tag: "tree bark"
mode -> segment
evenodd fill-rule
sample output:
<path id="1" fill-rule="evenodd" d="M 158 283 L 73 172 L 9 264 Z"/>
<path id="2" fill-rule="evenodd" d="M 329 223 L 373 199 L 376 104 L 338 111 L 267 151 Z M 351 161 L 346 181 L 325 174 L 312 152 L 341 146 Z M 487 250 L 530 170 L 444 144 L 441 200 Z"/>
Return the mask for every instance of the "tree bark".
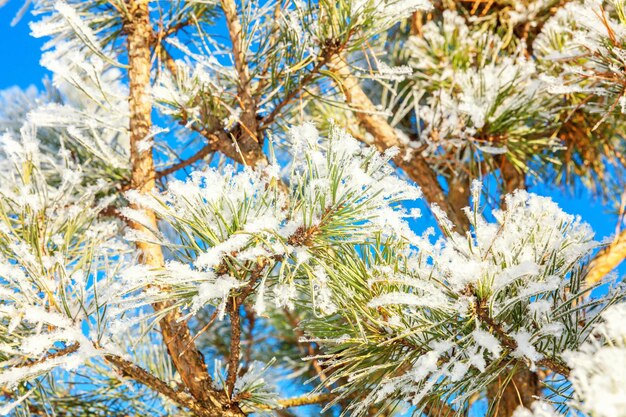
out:
<path id="1" fill-rule="evenodd" d="M 141 146 L 150 133 L 151 125 L 152 99 L 150 93 L 151 49 L 150 51 L 152 30 L 150 22 L 148 0 L 135 0 L 128 3 L 128 16 L 124 26 L 127 37 L 129 64 L 128 72 L 130 88 L 129 101 L 130 119 L 131 187 L 141 193 L 149 193 L 154 189 L 156 176 L 151 146 Z M 196 349 L 188 327 L 184 321 L 180 321 L 180 314 L 177 309 L 171 309 L 160 322 L 163 339 L 173 363 L 190 393 L 202 405 L 195 411 L 200 416 L 236 416 L 245 415 L 235 406 L 231 407 L 223 392 L 215 392 L 202 354 Z M 156 269 L 164 267 L 164 259 L 161 247 L 155 243 L 138 242 L 137 247 L 140 253 L 140 262 Z M 142 210 L 149 222 L 148 226 L 153 229 L 158 229 L 154 211 L 139 207 L 132 207 Z M 140 232 L 150 233 L 149 228 L 131 221 L 130 227 Z M 166 303 L 158 303 L 153 306 L 156 311 L 167 309 L 170 305 Z"/>
<path id="2" fill-rule="evenodd" d="M 516 168 L 509 160 L 506 156 L 505 156 L 500 159 L 500 171 L 503 182 L 505 194 L 509 194 L 519 189 L 526 189 L 525 178 L 526 180 L 525 174 Z"/>
<path id="3" fill-rule="evenodd" d="M 243 164 L 253 166 L 261 162 L 266 162 L 267 160 L 262 150 L 263 145 L 262 136 L 259 131 L 259 124 L 257 118 L 257 103 L 252 93 L 251 76 L 245 53 L 243 37 L 243 31 L 236 8 L 235 0 L 220 0 L 223 9 L 231 41 L 235 68 L 239 77 L 238 92 L 238 98 L 242 111 L 238 125 L 239 133 L 232 136 L 234 141 L 233 145 Z"/>

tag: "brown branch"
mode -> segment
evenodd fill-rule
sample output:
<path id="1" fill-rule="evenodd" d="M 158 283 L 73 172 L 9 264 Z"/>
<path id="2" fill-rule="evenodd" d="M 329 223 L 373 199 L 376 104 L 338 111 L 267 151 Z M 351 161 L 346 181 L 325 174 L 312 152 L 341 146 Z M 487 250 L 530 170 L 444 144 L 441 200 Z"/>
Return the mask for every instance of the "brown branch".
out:
<path id="1" fill-rule="evenodd" d="M 270 262 L 267 258 L 263 258 L 253 264 L 254 268 L 250 272 L 250 280 L 238 296 L 232 297 L 228 305 L 230 317 L 231 336 L 230 343 L 230 355 L 228 363 L 226 386 L 227 395 L 232 398 L 234 387 L 237 379 L 241 353 L 241 317 L 239 308 L 253 291 L 265 268 Z"/>
<path id="2" fill-rule="evenodd" d="M 526 183 L 525 185 L 526 178 L 525 173 L 518 168 L 505 156 L 502 156 L 499 161 L 500 169 L 500 173 L 503 181 L 504 189 L 506 194 L 512 193 L 516 190 L 521 189 L 526 189 Z"/>
<path id="3" fill-rule="evenodd" d="M 232 49 L 235 68 L 239 77 L 238 90 L 238 99 L 242 108 L 242 112 L 239 123 L 241 130 L 241 136 L 237 139 L 242 142 L 247 142 L 251 141 L 256 143 L 257 147 L 262 147 L 262 143 L 259 137 L 257 117 L 257 104 L 252 94 L 251 77 L 245 54 L 244 45 L 243 32 L 234 0 L 220 0 L 223 9 L 232 45 Z"/>
<path id="4" fill-rule="evenodd" d="M 127 44 L 129 60 L 129 68 L 128 73 L 130 90 L 129 94 L 131 171 L 131 187 L 141 193 L 148 194 L 155 186 L 155 167 L 151 148 L 143 149 L 140 142 L 149 135 L 151 124 L 152 99 L 149 91 L 150 83 L 152 30 L 149 11 L 148 0 L 135 0 L 128 3 L 128 17 L 124 24 L 124 30 L 127 35 Z M 240 416 L 244 414 L 235 406 L 231 407 L 224 393 L 215 391 L 203 357 L 199 350 L 189 348 L 193 343 L 187 323 L 180 320 L 180 311 L 170 308 L 171 304 L 164 301 L 153 306 L 156 311 L 168 311 L 159 322 L 163 338 L 172 361 L 183 382 L 191 394 L 200 404 L 200 416 Z M 140 253 L 139 261 L 149 267 L 162 268 L 164 264 L 162 249 L 158 244 L 138 241 L 137 246 Z M 149 232 L 148 226 L 157 230 L 156 217 L 154 211 L 138 207 L 133 207 L 143 211 L 150 224 L 146 226 L 130 221 L 130 227 L 141 232 Z"/>
<path id="5" fill-rule="evenodd" d="M 326 403 L 331 401 L 337 397 L 337 394 L 326 393 L 321 394 L 313 395 L 278 400 L 279 405 L 284 408 L 297 407 L 307 405 Z"/>
<path id="6" fill-rule="evenodd" d="M 164 177 L 171 174 L 192 164 L 203 159 L 210 154 L 214 152 L 214 144 L 208 143 L 205 145 L 192 156 L 173 165 L 169 167 L 159 171 L 155 174 L 157 179 Z"/>
<path id="7" fill-rule="evenodd" d="M 131 362 L 115 355 L 104 355 L 105 360 L 112 365 L 124 376 L 144 385 L 168 398 L 178 404 L 189 409 L 197 415 L 203 416 L 207 414 L 193 397 L 186 393 L 173 388 L 164 381 Z"/>
<path id="8" fill-rule="evenodd" d="M 254 335 L 254 331 L 256 324 L 256 316 L 255 312 L 252 307 L 248 304 L 244 304 L 244 309 L 246 316 L 248 327 L 247 325 L 246 340 L 245 339 L 246 346 L 245 352 L 243 358 L 244 365 L 240 371 L 240 375 L 244 374 L 248 371 L 252 358 L 253 349 L 255 341 Z"/>
<path id="9" fill-rule="evenodd" d="M 321 404 L 329 402 L 337 398 L 338 394 L 326 393 L 311 395 L 306 395 L 301 397 L 297 397 L 286 399 L 281 399 L 276 401 L 279 407 L 278 409 L 285 408 L 297 407 L 309 405 Z M 257 408 L 264 410 L 273 410 L 277 408 L 267 405 L 258 405 Z"/>
<path id="10" fill-rule="evenodd" d="M 486 305 L 482 302 L 477 302 L 476 309 L 477 317 L 493 331 L 500 342 L 510 350 L 516 350 L 518 347 L 517 341 L 510 336 L 504 329 L 501 324 L 496 322 L 490 314 Z M 558 361 L 549 358 L 545 358 L 536 362 L 536 364 L 546 368 L 567 378 L 570 373 L 570 369 L 564 364 Z"/>
<path id="11" fill-rule="evenodd" d="M 455 225 L 460 233 L 469 229 L 469 221 L 461 210 L 451 205 L 438 181 L 436 174 L 422 155 L 417 152 L 413 154 L 403 145 L 394 128 L 390 126 L 386 119 L 378 114 L 376 108 L 369 98 L 362 89 L 357 78 L 352 75 L 347 63 L 338 57 L 334 57 L 329 61 L 328 66 L 336 75 L 346 99 L 347 103 L 351 105 L 361 126 L 374 137 L 374 145 L 382 152 L 394 146 L 400 149 L 400 154 L 394 158 L 394 162 L 414 181 L 420 186 L 425 197 L 430 205 L 436 204 L 446 213 L 450 221 Z"/>
<path id="12" fill-rule="evenodd" d="M 56 351 L 38 359 L 22 363 L 15 365 L 16 368 L 20 368 L 29 367 L 45 362 L 52 359 L 62 357 L 74 353 L 79 349 L 80 345 L 79 343 L 74 343 L 62 349 Z"/>
<path id="13" fill-rule="evenodd" d="M 611 244 L 599 251 L 590 263 L 587 270 L 586 282 L 590 284 L 595 284 L 601 280 L 621 263 L 626 257 L 626 230 L 624 230 L 617 235 Z"/>
<path id="14" fill-rule="evenodd" d="M 157 377 L 131 362 L 116 355 L 104 354 L 104 359 L 121 373 L 123 377 L 128 377 L 163 395 L 181 406 L 188 408 L 196 414 L 201 416 L 208 415 L 200 407 L 193 397 L 181 391 L 176 390 Z M 80 347 L 80 343 L 74 343 L 62 349 L 60 349 L 36 360 L 16 365 L 17 368 L 33 366 L 57 358 L 69 355 L 76 352 Z M 99 346 L 93 345 L 97 348 Z"/>
<path id="15" fill-rule="evenodd" d="M 449 188 L 447 198 L 448 203 L 456 210 L 459 210 L 469 205 L 470 189 L 470 176 L 463 172 L 459 172 L 452 175 L 448 182 Z"/>
<path id="16" fill-rule="evenodd" d="M 234 296 L 230 305 L 230 326 L 231 330 L 230 341 L 230 353 L 228 365 L 226 384 L 226 389 L 228 397 L 232 397 L 235 384 L 237 378 L 240 359 L 241 345 L 241 318 L 239 310 L 239 305 L 235 297 Z"/>

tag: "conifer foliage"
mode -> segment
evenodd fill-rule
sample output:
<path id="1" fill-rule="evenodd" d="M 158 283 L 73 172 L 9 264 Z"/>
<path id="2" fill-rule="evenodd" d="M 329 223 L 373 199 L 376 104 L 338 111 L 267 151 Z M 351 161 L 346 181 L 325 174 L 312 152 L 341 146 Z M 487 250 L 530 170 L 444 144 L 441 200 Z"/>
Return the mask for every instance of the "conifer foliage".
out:
<path id="1" fill-rule="evenodd" d="M 39 89 L 0 91 L 0 416 L 243 416 L 247 415 L 454 416 L 547 417 L 563 416 L 626 417 L 626 291 L 618 274 L 610 273 L 626 255 L 626 235 L 618 231 L 613 241 L 598 242 L 588 224 L 532 190 L 585 191 L 614 208 L 619 226 L 624 213 L 626 78 L 626 3 L 622 0 L 466 0 L 179 0 L 32 0 L 31 34 L 46 39 L 41 62 L 50 75 Z"/>

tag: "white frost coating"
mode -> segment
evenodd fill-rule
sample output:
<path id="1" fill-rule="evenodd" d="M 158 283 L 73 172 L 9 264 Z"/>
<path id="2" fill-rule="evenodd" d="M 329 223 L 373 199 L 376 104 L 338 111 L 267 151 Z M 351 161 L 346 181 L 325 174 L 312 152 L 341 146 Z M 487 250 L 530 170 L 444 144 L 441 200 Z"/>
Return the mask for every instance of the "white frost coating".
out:
<path id="1" fill-rule="evenodd" d="M 485 349 L 491 354 L 493 358 L 499 357 L 501 353 L 501 347 L 499 342 L 495 336 L 490 333 L 480 329 L 475 329 L 472 335 L 477 344 L 481 347 Z"/>
<path id="2" fill-rule="evenodd" d="M 536 349 L 531 340 L 532 336 L 529 332 L 525 331 L 519 331 L 511 335 L 517 344 L 517 348 L 512 352 L 513 357 L 523 358 L 529 360 L 533 364 L 538 361 L 543 357 Z"/>
<path id="3" fill-rule="evenodd" d="M 224 318 L 226 303 L 231 290 L 241 287 L 246 284 L 230 276 L 218 277 L 214 282 L 209 282 L 203 283 L 198 286 L 198 295 L 193 298 L 192 303 L 192 312 L 196 312 L 210 301 L 217 300 L 221 300 L 218 309 L 218 317 L 220 320 Z"/>
<path id="4" fill-rule="evenodd" d="M 376 308 L 381 306 L 392 305 L 421 306 L 419 307 L 436 306 L 440 306 L 444 300 L 443 296 L 433 295 L 428 296 L 404 293 L 400 292 L 392 292 L 380 296 L 372 300 L 367 305 L 372 308 Z"/>
<path id="5" fill-rule="evenodd" d="M 309 123 L 292 128 L 288 135 L 295 153 L 292 164 L 291 195 L 299 200 L 288 203 L 285 191 L 277 186 L 278 168 L 254 170 L 247 168 L 239 171 L 232 167 L 194 172 L 187 181 L 172 180 L 165 191 L 147 196 L 130 191 L 125 196 L 132 203 L 152 210 L 180 235 L 162 242 L 178 250 L 174 243 L 180 239 L 192 243 L 194 259 L 187 265 L 169 263 L 165 273 L 152 278 L 161 285 L 180 289 L 188 294 L 195 294 L 191 300 L 180 301 L 194 314 L 206 304 L 218 306 L 222 317 L 224 301 L 230 292 L 245 283 L 217 276 L 228 276 L 233 263 L 244 264 L 251 270 L 258 266 L 259 292 L 256 297 L 255 310 L 261 314 L 265 311 L 268 294 L 273 296 L 273 304 L 291 309 L 299 295 L 291 277 L 305 270 L 312 285 L 311 296 L 316 314 L 328 315 L 337 311 L 325 271 L 321 269 L 312 249 L 319 245 L 335 244 L 326 235 L 341 230 L 341 237 L 336 243 L 364 242 L 376 235 L 401 239 L 417 239 L 405 219 L 420 214 L 398 207 L 397 202 L 421 197 L 420 189 L 397 178 L 388 163 L 394 156 L 395 148 L 381 155 L 374 148 L 365 148 L 343 130 L 333 126 L 329 139 L 321 138 L 315 126 Z M 260 272 L 279 262 L 283 263 L 279 279 Z M 127 209 L 122 214 L 138 221 L 145 221 L 139 212 Z M 149 236 L 135 235 L 133 239 L 146 240 Z M 430 302 L 434 305 L 439 302 L 434 299 Z"/>
<path id="6" fill-rule="evenodd" d="M 405 65 L 401 66 L 391 67 L 383 62 L 378 62 L 378 73 L 376 74 L 376 78 L 389 80 L 396 81 L 400 81 L 405 79 L 414 72 L 410 67 Z M 401 130 L 401 134 L 404 134 Z"/>
<path id="7" fill-rule="evenodd" d="M 626 351 L 626 303 L 622 303 L 608 308 L 601 316 L 602 320 L 594 329 L 593 334 L 589 341 L 576 352 L 570 352 L 567 356 L 567 362 L 572 368 L 570 379 L 573 385 L 574 395 L 573 405 L 582 411 L 596 417 L 626 417 Z"/>
<path id="8" fill-rule="evenodd" d="M 475 202 L 467 214 L 472 223 L 472 232 L 463 236 L 453 233 L 430 244 L 427 234 L 412 241 L 416 249 L 407 255 L 407 270 L 378 265 L 369 271 L 368 286 L 373 293 L 367 306 L 388 312 L 389 318 L 380 323 L 392 339 L 405 337 L 409 343 L 419 345 L 424 351 L 420 359 L 415 362 L 410 375 L 393 378 L 393 383 L 399 392 L 411 392 L 409 397 L 414 401 L 424 397 L 432 389 L 459 385 L 463 381 L 474 378 L 487 385 L 495 373 L 507 374 L 509 368 L 504 364 L 516 359 L 533 369 L 546 357 L 553 357 L 552 343 L 558 343 L 575 316 L 562 313 L 573 307 L 563 301 L 571 296 L 572 286 L 579 286 L 578 266 L 596 247 L 591 229 L 576 217 L 565 213 L 550 199 L 520 191 L 506 197 L 506 210 L 493 210 L 491 223 L 481 215 L 480 199 L 481 185 L 474 182 L 471 190 Z M 434 333 L 438 340 L 454 340 L 456 344 L 453 354 L 443 353 L 431 343 Z M 462 322 L 466 328 L 450 335 L 450 327 L 439 323 Z M 516 349 L 509 349 L 508 338 L 516 344 Z M 457 393 L 463 396 L 464 387 Z M 534 326 L 527 325 L 532 319 Z M 429 329 L 422 333 L 419 328 Z"/>
<path id="9" fill-rule="evenodd" d="M 535 401 L 532 405 L 530 410 L 520 405 L 513 413 L 512 417 L 555 417 L 562 416 L 558 413 L 557 413 L 553 406 L 547 403 L 540 401 Z"/>
<path id="10" fill-rule="evenodd" d="M 2 406 L 0 406 L 0 416 L 5 416 L 10 414 L 13 410 L 27 399 L 32 393 L 36 388 L 33 388 L 23 395 L 17 398 L 17 399 Z M 2 5 L 0 0 L 0 2 L 0 8 Z"/>
<path id="11" fill-rule="evenodd" d="M 510 52 L 510 42 L 491 31 L 477 30 L 455 11 L 444 9 L 441 20 L 434 19 L 427 22 L 421 29 L 419 36 L 410 36 L 406 44 L 409 66 L 415 70 L 410 78 L 413 82 L 417 108 L 415 113 L 420 122 L 419 126 L 420 145 L 426 145 L 426 154 L 433 154 L 441 148 L 452 151 L 469 144 L 482 152 L 493 155 L 514 152 L 516 144 L 510 141 L 485 140 L 485 137 L 515 137 L 521 139 L 531 135 L 536 135 L 538 130 L 547 132 L 546 137 L 552 132 L 545 127 L 555 115 L 556 98 L 547 92 L 545 83 L 541 80 L 534 60 L 527 57 L 522 47 Z M 553 148 L 559 145 L 556 141 L 546 141 L 544 146 Z"/>
<path id="12" fill-rule="evenodd" d="M 416 11 L 426 11 L 432 9 L 432 4 L 427 0 L 352 0 L 352 10 L 358 15 L 367 11 L 370 11 L 374 18 L 380 19 L 384 24 L 388 24 L 399 21 L 409 16 Z"/>

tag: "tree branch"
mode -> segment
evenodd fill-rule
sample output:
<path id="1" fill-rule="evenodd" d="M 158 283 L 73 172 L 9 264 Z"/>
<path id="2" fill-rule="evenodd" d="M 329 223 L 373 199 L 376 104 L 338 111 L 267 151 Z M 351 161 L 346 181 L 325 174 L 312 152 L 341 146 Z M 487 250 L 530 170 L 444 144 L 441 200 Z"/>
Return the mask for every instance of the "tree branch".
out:
<path id="1" fill-rule="evenodd" d="M 208 143 L 205 145 L 192 156 L 173 165 L 169 167 L 159 171 L 155 174 L 157 179 L 164 177 L 195 163 L 203 159 L 207 156 L 215 151 L 214 144 Z"/>
<path id="2" fill-rule="evenodd" d="M 230 355 L 228 365 L 226 385 L 227 396 L 232 397 L 235 384 L 237 377 L 240 359 L 241 343 L 241 318 L 239 310 L 239 305 L 237 302 L 236 297 L 233 297 L 230 306 L 230 326 L 231 330 L 230 341 Z"/>
<path id="3" fill-rule="evenodd" d="M 587 270 L 586 281 L 587 283 L 592 284 L 599 282 L 605 276 L 618 266 L 626 257 L 626 229 L 616 236 L 612 243 L 598 252 L 598 253 L 590 263 Z"/>
<path id="4" fill-rule="evenodd" d="M 127 43 L 129 62 L 129 91 L 131 174 L 131 187 L 141 193 L 146 194 L 151 192 L 155 186 L 155 171 L 152 148 L 145 149 L 141 142 L 149 135 L 151 126 L 152 99 L 150 93 L 151 47 L 153 32 L 151 27 L 148 0 L 133 0 L 128 3 L 128 16 L 124 24 L 124 30 L 127 35 Z M 193 396 L 201 405 L 199 415 L 210 417 L 222 415 L 239 416 L 244 415 L 236 406 L 232 407 L 223 392 L 218 392 L 213 389 L 212 382 L 202 355 L 194 346 L 188 326 L 180 318 L 180 312 L 176 309 L 171 309 L 169 303 L 157 303 L 153 306 L 156 311 L 168 311 L 159 323 L 168 352 L 183 382 Z M 137 246 L 140 253 L 139 261 L 149 267 L 162 268 L 164 264 L 162 249 L 158 244 L 138 241 Z M 149 232 L 149 228 L 158 229 L 154 211 L 138 207 L 133 208 L 142 210 L 149 223 L 148 227 L 135 222 L 130 222 L 130 227 L 141 232 Z"/>
<path id="5" fill-rule="evenodd" d="M 178 404 L 201 416 L 206 415 L 206 413 L 194 398 L 188 394 L 173 388 L 164 381 L 131 362 L 115 355 L 104 355 L 105 360 L 112 365 L 124 376 L 132 379 L 137 382 L 142 384 L 163 395 Z"/>
<path id="6" fill-rule="evenodd" d="M 491 316 L 486 306 L 481 302 L 477 302 L 476 308 L 477 316 L 480 320 L 492 329 L 500 342 L 506 347 L 511 350 L 517 349 L 518 345 L 516 340 L 509 336 L 500 323 L 497 323 Z M 551 370 L 551 371 L 562 375 L 567 378 L 569 377 L 570 371 L 569 367 L 562 363 L 549 358 L 545 358 L 535 362 L 539 365 Z"/>
<path id="7" fill-rule="evenodd" d="M 362 89 L 357 78 L 352 75 L 347 63 L 339 57 L 333 57 L 328 64 L 329 69 L 336 74 L 338 81 L 348 103 L 353 107 L 356 117 L 364 129 L 374 137 L 374 145 L 382 152 L 394 146 L 400 149 L 400 154 L 394 158 L 394 162 L 414 181 L 420 186 L 425 197 L 429 204 L 439 206 L 447 215 L 449 219 L 457 228 L 460 233 L 469 229 L 469 221 L 460 208 L 453 207 L 447 199 L 435 173 L 421 154 L 417 153 L 411 154 L 409 149 L 403 145 L 394 128 L 390 126 L 385 118 L 377 114 L 377 109 Z"/>
<path id="8" fill-rule="evenodd" d="M 259 135 L 258 129 L 256 101 L 252 95 L 250 70 L 247 63 L 244 48 L 243 32 L 234 0 L 220 0 L 223 9 L 232 45 L 233 56 L 235 67 L 239 77 L 238 90 L 238 98 L 242 109 L 242 113 L 239 122 L 241 133 L 237 138 L 241 146 L 246 147 L 252 146 L 247 142 L 253 142 L 257 147 L 262 148 L 262 141 Z M 260 161 L 252 160 L 248 163 L 253 166 Z"/>
<path id="9" fill-rule="evenodd" d="M 321 404 L 329 402 L 338 397 L 338 394 L 326 393 L 311 395 L 307 395 L 300 397 L 296 397 L 287 399 L 283 399 L 277 400 L 279 407 L 278 409 L 285 408 L 297 407 L 309 405 Z M 257 407 L 263 410 L 274 410 L 278 408 L 267 405 L 259 405 Z"/>

